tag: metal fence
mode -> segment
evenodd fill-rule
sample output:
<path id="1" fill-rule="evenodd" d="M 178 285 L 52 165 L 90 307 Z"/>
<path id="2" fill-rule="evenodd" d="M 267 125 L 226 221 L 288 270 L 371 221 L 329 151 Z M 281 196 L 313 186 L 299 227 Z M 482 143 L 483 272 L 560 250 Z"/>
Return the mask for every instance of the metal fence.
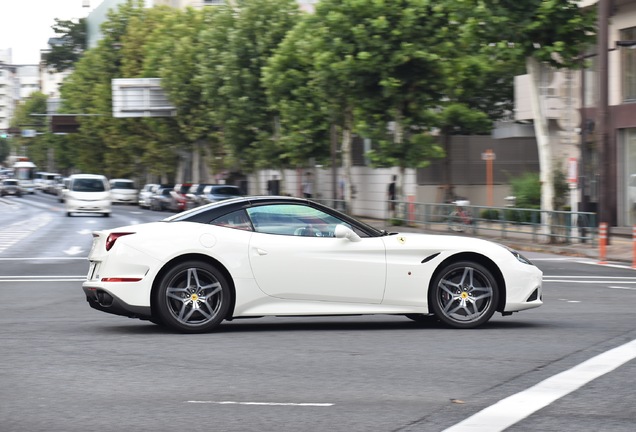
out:
<path id="1" fill-rule="evenodd" d="M 557 211 L 544 211 L 535 209 L 431 203 L 422 203 L 401 201 L 389 202 L 379 202 L 365 201 L 362 210 L 358 204 L 355 216 L 370 219 L 376 218 L 361 215 L 376 213 L 378 208 L 385 209 L 380 212 L 385 215 L 378 221 L 387 226 L 405 226 L 422 229 L 424 231 L 455 231 L 475 235 L 486 234 L 503 238 L 521 238 L 540 243 L 583 244 L 594 245 L 598 236 L 597 213 L 587 212 Z M 329 199 L 318 199 L 319 202 L 349 214 L 344 201 Z"/>

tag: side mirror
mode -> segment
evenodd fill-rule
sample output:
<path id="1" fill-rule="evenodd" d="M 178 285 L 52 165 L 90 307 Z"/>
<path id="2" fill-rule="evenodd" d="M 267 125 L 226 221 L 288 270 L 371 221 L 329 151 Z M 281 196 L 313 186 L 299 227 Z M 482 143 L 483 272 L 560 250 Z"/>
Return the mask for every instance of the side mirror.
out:
<path id="1" fill-rule="evenodd" d="M 334 233 L 336 238 L 345 238 L 353 242 L 357 242 L 361 240 L 360 236 L 356 234 L 353 230 L 345 226 L 345 225 L 340 224 L 335 227 L 335 231 Z"/>

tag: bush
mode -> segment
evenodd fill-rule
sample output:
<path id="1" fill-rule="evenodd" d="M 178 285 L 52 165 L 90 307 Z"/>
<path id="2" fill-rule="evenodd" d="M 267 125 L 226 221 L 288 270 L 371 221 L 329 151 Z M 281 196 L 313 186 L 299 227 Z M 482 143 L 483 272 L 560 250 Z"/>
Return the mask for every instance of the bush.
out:
<path id="1" fill-rule="evenodd" d="M 516 208 L 540 208 L 541 202 L 541 190 L 540 175 L 537 173 L 524 173 L 524 174 L 511 180 L 511 186 L 513 195 L 516 197 Z"/>
<path id="2" fill-rule="evenodd" d="M 482 209 L 480 213 L 480 219 L 492 221 L 494 220 L 495 221 L 499 220 L 500 217 L 499 210 L 495 209 Z"/>

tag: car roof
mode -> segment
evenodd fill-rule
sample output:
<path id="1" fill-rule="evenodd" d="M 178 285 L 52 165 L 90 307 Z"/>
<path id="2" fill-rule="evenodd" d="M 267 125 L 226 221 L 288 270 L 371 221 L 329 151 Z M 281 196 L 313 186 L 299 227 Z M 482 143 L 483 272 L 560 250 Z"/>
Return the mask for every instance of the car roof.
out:
<path id="1" fill-rule="evenodd" d="M 104 179 L 105 181 L 106 177 L 104 175 L 92 174 L 74 174 L 69 177 L 71 179 L 83 178 L 94 179 Z"/>
<path id="2" fill-rule="evenodd" d="M 188 221 L 193 222 L 206 223 L 220 216 L 242 209 L 272 204 L 300 204 L 312 207 L 333 215 L 349 223 L 358 227 L 372 236 L 379 236 L 383 234 L 382 231 L 332 208 L 311 200 L 304 198 L 285 196 L 278 196 L 265 195 L 261 196 L 245 196 L 232 198 L 198 207 L 169 217 L 163 220 L 168 222 L 175 221 Z"/>

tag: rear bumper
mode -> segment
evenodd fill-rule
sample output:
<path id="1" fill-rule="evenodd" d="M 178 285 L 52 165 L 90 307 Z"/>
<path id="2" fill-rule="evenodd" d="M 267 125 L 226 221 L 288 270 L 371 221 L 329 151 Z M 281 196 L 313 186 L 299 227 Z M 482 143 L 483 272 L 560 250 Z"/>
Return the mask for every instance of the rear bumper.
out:
<path id="1" fill-rule="evenodd" d="M 82 287 L 87 301 L 92 308 L 100 311 L 116 315 L 145 320 L 149 320 L 152 316 L 150 307 L 144 306 L 136 306 L 128 304 L 110 293 L 100 288 L 90 287 Z"/>

